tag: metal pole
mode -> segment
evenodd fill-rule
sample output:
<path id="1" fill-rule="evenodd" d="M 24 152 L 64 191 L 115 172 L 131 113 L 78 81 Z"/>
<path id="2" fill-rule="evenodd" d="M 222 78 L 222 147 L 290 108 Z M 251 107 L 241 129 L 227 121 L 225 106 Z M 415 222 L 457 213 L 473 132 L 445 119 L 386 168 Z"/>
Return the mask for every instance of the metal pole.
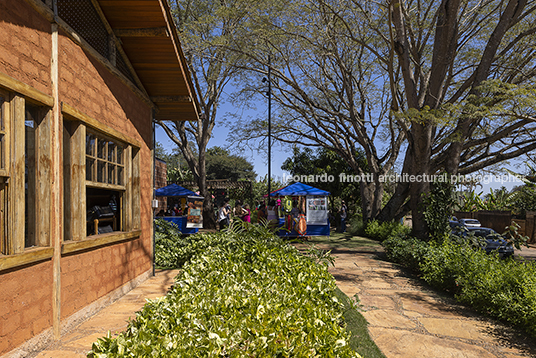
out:
<path id="1" fill-rule="evenodd" d="M 155 266 L 156 246 L 155 241 L 156 235 L 155 233 L 156 229 L 155 216 L 157 208 L 152 208 L 152 200 L 156 199 L 155 193 L 156 181 L 156 126 L 155 115 L 155 111 L 153 108 L 151 115 L 153 138 L 152 148 L 153 156 L 152 161 L 153 166 L 152 170 L 153 180 L 153 188 L 152 193 L 153 193 L 151 202 L 152 216 L 153 231 L 152 240 L 152 276 L 155 276 Z"/>
<path id="2" fill-rule="evenodd" d="M 271 187 L 271 55 L 268 55 L 268 200 L 270 199 Z"/>

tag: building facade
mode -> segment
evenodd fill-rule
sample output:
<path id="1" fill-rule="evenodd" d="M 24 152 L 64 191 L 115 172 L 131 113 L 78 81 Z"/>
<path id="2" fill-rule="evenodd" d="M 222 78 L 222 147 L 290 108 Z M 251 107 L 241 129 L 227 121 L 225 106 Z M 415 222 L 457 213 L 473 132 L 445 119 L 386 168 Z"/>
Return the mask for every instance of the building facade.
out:
<path id="1" fill-rule="evenodd" d="M 53 338 L 58 338 L 63 330 L 122 295 L 152 274 L 153 248 L 152 238 L 153 160 L 153 119 L 192 120 L 198 117 L 197 105 L 169 8 L 165 0 L 128 1 L 70 0 L 0 0 L 0 151 L 0 308 L 0 355 L 19 349 L 28 351 Z"/>

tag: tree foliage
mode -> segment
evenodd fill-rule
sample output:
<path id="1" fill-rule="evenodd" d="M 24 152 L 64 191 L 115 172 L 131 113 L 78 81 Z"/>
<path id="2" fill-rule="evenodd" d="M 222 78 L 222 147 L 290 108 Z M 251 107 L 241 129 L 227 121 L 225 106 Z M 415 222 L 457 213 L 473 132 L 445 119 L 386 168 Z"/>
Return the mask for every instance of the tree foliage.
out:
<path id="1" fill-rule="evenodd" d="M 353 171 L 345 160 L 344 160 L 337 154 L 331 150 L 324 148 L 318 148 L 316 151 L 310 148 L 304 148 L 294 147 L 292 157 L 287 158 L 280 169 L 287 171 L 293 176 L 301 176 L 305 179 L 312 178 L 313 180 L 309 185 L 328 191 L 334 196 L 341 197 L 354 207 L 355 204 L 359 205 L 359 200 L 360 196 L 359 189 L 359 183 L 351 182 L 342 184 L 339 180 L 340 174 L 348 175 L 352 175 Z M 325 178 L 331 176 L 335 179 L 334 181 L 322 180 L 322 174 Z M 366 163 L 363 157 L 361 164 L 365 167 Z M 361 154 L 356 153 L 356 157 Z"/>
<path id="2" fill-rule="evenodd" d="M 220 46 L 232 40 L 237 27 L 243 26 L 242 21 L 247 11 L 247 3 L 238 1 L 180 0 L 175 0 L 170 3 L 177 27 L 180 31 L 182 44 L 202 113 L 197 121 L 181 122 L 171 122 L 157 121 L 169 137 L 180 149 L 205 200 L 203 208 L 205 226 L 209 228 L 215 228 L 215 221 L 213 213 L 213 205 L 206 184 L 206 150 L 214 128 L 218 109 L 225 86 L 238 74 L 240 66 L 241 55 Z"/>
<path id="3" fill-rule="evenodd" d="M 383 187 L 378 178 L 392 170 L 398 160 L 401 164 L 401 172 L 411 175 L 433 174 L 444 170 L 450 174 L 468 174 L 525 154 L 536 148 L 535 98 L 536 54 L 536 1 L 506 0 L 437 0 L 381 1 L 343 0 L 335 2 L 324 0 L 301 0 L 289 3 L 273 2 L 273 12 L 261 5 L 248 15 L 249 26 L 237 36 L 253 45 L 234 49 L 249 59 L 248 69 L 266 76 L 267 52 L 272 53 L 273 99 L 277 107 L 274 134 L 278 141 L 328 148 L 339 154 L 358 175 L 364 173 L 354 155 L 359 148 L 365 155 L 373 180 L 361 185 L 362 206 L 365 219 L 373 217 L 389 220 L 411 210 L 417 237 L 427 237 L 427 229 L 422 210 L 421 199 L 430 188 L 428 181 L 398 183 L 396 191 L 385 207 L 381 208 Z M 266 136 L 266 120 L 260 119 L 247 124 L 238 123 L 235 132 L 239 138 L 258 139 Z M 264 95 L 265 89 L 253 84 L 260 81 L 249 81 L 244 91 L 249 98 L 254 93 Z"/>
<path id="4" fill-rule="evenodd" d="M 232 154 L 229 151 L 218 146 L 216 146 L 207 150 L 206 159 L 206 163 L 207 179 L 211 180 L 216 179 L 226 179 L 236 181 L 243 179 L 250 180 L 254 180 L 256 176 L 253 166 L 247 159 L 241 156 Z"/>

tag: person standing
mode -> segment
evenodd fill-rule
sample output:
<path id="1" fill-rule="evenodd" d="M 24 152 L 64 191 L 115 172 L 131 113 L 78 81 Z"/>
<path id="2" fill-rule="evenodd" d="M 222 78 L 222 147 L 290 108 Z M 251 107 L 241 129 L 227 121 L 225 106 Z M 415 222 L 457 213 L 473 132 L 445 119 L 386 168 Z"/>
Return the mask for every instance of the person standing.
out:
<path id="1" fill-rule="evenodd" d="M 229 219 L 230 209 L 228 205 L 228 200 L 224 200 L 218 212 L 218 219 L 219 229 L 220 231 L 229 226 Z"/>
<path id="2" fill-rule="evenodd" d="M 251 223 L 251 212 L 249 204 L 245 204 L 242 209 L 244 214 L 243 213 L 242 220 L 245 222 Z"/>
<path id="3" fill-rule="evenodd" d="M 347 210 L 348 210 L 345 204 L 345 202 L 346 201 L 342 200 L 341 205 L 339 212 L 341 220 L 340 223 L 340 232 L 343 233 L 346 231 Z"/>
<path id="4" fill-rule="evenodd" d="M 278 227 L 279 221 L 278 212 L 275 200 L 271 199 L 268 204 L 267 211 L 267 220 L 269 223 L 270 227 L 274 228 Z"/>
<path id="5" fill-rule="evenodd" d="M 257 213 L 257 223 L 261 224 L 265 221 L 267 220 L 266 217 L 267 216 L 266 211 L 266 206 L 264 202 L 259 206 Z"/>

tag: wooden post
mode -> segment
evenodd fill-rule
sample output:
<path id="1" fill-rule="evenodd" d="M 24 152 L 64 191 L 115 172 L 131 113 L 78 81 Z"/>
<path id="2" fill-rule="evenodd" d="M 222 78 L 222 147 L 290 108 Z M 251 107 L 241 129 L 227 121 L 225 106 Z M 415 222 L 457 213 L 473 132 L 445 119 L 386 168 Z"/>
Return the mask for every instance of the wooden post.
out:
<path id="1" fill-rule="evenodd" d="M 32 208 L 35 208 L 36 223 L 35 234 L 35 242 L 37 246 L 42 247 L 50 246 L 50 232 L 51 206 L 49 193 L 51 182 L 51 158 L 51 129 L 52 115 L 41 109 L 38 114 L 40 119 L 42 118 L 41 123 L 36 127 L 35 140 L 36 153 L 35 151 L 37 172 L 35 185 L 36 191 L 36 201 Z"/>
<path id="2" fill-rule="evenodd" d="M 10 188 L 11 198 L 9 205 L 9 217 L 12 225 L 10 234 L 12 246 L 8 249 L 12 254 L 23 253 L 25 244 L 25 186 L 25 99 L 17 95 L 13 99 L 13 130 L 12 151 L 13 163 Z"/>
<path id="3" fill-rule="evenodd" d="M 50 187 L 50 207 L 55 211 L 55 215 L 51 215 L 50 226 L 51 226 L 50 235 L 53 245 L 53 292 L 52 297 L 53 305 L 52 309 L 53 319 L 52 317 L 54 339 L 59 340 L 61 333 L 61 250 L 63 231 L 63 214 L 63 209 L 61 200 L 62 178 L 61 171 L 62 165 L 61 160 L 62 142 L 59 94 L 59 77 L 58 72 L 59 68 L 58 29 L 58 25 L 54 22 L 51 26 L 52 40 L 51 63 L 51 74 L 52 90 L 54 101 L 54 105 L 52 110 L 51 133 L 52 165 Z"/>
<path id="4" fill-rule="evenodd" d="M 64 137 L 65 149 L 64 161 L 64 173 L 66 174 L 64 178 L 64 198 L 65 208 L 70 208 L 65 214 L 65 236 L 64 240 L 80 241 L 86 237 L 86 189 L 85 182 L 86 178 L 85 157 L 86 127 L 81 122 L 65 122 L 64 127 Z"/>

